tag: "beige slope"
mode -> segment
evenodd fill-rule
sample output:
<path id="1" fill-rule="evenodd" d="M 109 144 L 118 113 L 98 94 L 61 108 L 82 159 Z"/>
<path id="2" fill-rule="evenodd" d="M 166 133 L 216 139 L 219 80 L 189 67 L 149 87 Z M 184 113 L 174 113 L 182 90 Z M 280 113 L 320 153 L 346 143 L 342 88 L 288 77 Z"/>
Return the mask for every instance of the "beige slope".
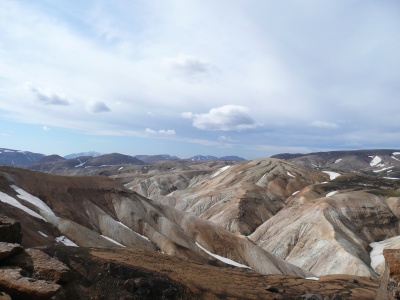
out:
<path id="1" fill-rule="evenodd" d="M 398 220 L 391 210 L 384 197 L 380 197 L 364 192 L 349 192 L 307 201 L 299 205 L 294 205 L 281 211 L 258 228 L 249 238 L 268 251 L 302 268 L 309 270 L 319 276 L 330 274 L 349 274 L 367 276 L 377 276 L 372 268 L 369 253 L 369 243 L 398 235 Z"/>
<path id="2" fill-rule="evenodd" d="M 187 188 L 174 191 L 166 195 L 151 194 L 152 198 L 168 204 L 180 210 L 185 211 L 217 224 L 236 234 L 248 235 L 253 232 L 256 228 L 274 215 L 286 205 L 285 200 L 295 192 L 311 184 L 329 179 L 328 175 L 317 171 L 311 170 L 277 159 L 258 159 L 250 161 L 223 166 L 207 174 L 199 175 L 190 179 Z M 143 194 L 150 194 L 143 192 L 143 185 L 130 183 L 128 187 Z M 147 186 L 154 186 L 158 183 L 154 181 L 151 183 L 147 182 Z M 150 190 L 154 192 L 154 188 Z"/>
<path id="3" fill-rule="evenodd" d="M 56 226 L 61 233 L 78 245 L 105 246 L 115 246 L 114 242 L 110 243 L 103 235 L 116 242 L 131 247 L 137 247 L 151 251 L 159 251 L 171 255 L 203 263 L 210 261 L 219 265 L 226 265 L 208 254 L 195 243 L 197 243 L 212 253 L 250 267 L 255 271 L 264 274 L 286 274 L 304 276 L 313 275 L 270 254 L 247 239 L 243 239 L 210 222 L 195 217 L 158 202 L 147 199 L 129 190 L 125 189 L 112 179 L 101 177 L 66 177 L 42 174 L 24 170 L 0 168 L 0 172 L 7 172 L 8 180 L 2 179 L 0 183 L 2 190 L 12 196 L 16 197 L 7 186 L 14 184 L 45 202 L 52 210 L 54 214 L 42 210 L 34 206 L 29 207 L 38 212 L 50 223 Z"/>

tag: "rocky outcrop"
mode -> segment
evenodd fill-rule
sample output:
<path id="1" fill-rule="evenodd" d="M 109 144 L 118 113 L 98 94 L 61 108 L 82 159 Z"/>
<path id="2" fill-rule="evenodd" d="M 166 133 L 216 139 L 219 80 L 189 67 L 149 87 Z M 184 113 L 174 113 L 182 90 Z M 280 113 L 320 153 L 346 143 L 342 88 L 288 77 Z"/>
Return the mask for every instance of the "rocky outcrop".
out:
<path id="1" fill-rule="evenodd" d="M 20 244 L 22 239 L 21 228 L 21 227 L 20 223 L 4 215 L 0 214 L 0 242 L 15 243 Z"/>
<path id="2" fill-rule="evenodd" d="M 321 277 L 317 280 L 310 280 L 294 276 L 280 275 L 260 275 L 248 269 L 228 268 L 217 267 L 209 264 L 201 264 L 154 252 L 145 251 L 135 248 L 69 248 L 56 246 L 44 250 L 51 256 L 56 254 L 58 258 L 72 269 L 75 280 L 68 286 L 67 295 L 73 299 L 82 299 L 82 293 L 86 298 L 99 299 L 131 299 L 136 297 L 140 299 L 269 299 L 303 299 L 302 295 L 319 295 L 325 299 L 361 299 L 366 300 L 375 298 L 378 280 L 362 277 L 343 275 Z"/>
<path id="3" fill-rule="evenodd" d="M 0 295 L 0 299 L 6 299 L 10 296 L 14 299 L 49 299 L 55 295 L 59 295 L 62 289 L 60 283 L 67 284 L 72 278 L 72 272 L 62 263 L 39 250 L 35 249 L 28 249 L 24 250 L 22 246 L 17 244 L 0 243 L 0 291 L 6 294 Z"/>
<path id="4" fill-rule="evenodd" d="M 61 286 L 44 280 L 37 280 L 32 278 L 24 277 L 22 269 L 17 267 L 0 267 L 0 289 L 11 295 L 12 298 L 19 299 L 49 299 L 60 291 Z"/>
<path id="5" fill-rule="evenodd" d="M 387 300 L 400 299 L 400 249 L 384 249 L 383 253 L 385 261 L 385 270 L 381 277 L 380 284 L 377 293 L 376 300 Z"/>
<path id="6" fill-rule="evenodd" d="M 0 261 L 10 257 L 21 252 L 22 252 L 23 248 L 18 244 L 13 244 L 0 242 Z"/>

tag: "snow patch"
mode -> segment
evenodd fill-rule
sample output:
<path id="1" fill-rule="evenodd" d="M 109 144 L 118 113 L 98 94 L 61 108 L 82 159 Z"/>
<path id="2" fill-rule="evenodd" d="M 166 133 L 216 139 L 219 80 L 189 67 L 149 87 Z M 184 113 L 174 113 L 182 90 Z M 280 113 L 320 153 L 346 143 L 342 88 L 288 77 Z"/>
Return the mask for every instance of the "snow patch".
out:
<path id="1" fill-rule="evenodd" d="M 39 234 L 45 237 L 47 237 L 49 236 L 40 231 L 38 231 Z"/>
<path id="2" fill-rule="evenodd" d="M 86 162 L 84 162 L 82 163 L 83 162 L 79 159 L 77 160 L 81 163 L 79 164 L 74 167 L 79 167 L 83 166 Z"/>
<path id="3" fill-rule="evenodd" d="M 304 279 L 309 280 L 313 280 L 317 281 L 320 279 L 317 277 L 307 277 Z"/>
<path id="4" fill-rule="evenodd" d="M 330 180 L 333 180 L 342 174 L 330 171 L 321 171 L 329 175 L 330 176 Z"/>
<path id="5" fill-rule="evenodd" d="M 209 177 L 212 178 L 213 178 L 217 176 L 224 171 L 230 168 L 232 166 L 227 165 L 229 166 L 225 166 L 219 169 L 213 174 Z"/>
<path id="6" fill-rule="evenodd" d="M 251 269 L 250 267 L 236 262 L 230 259 L 220 256 L 216 254 L 214 254 L 210 252 L 204 248 L 198 243 L 196 242 L 195 244 L 201 249 L 206 252 L 206 253 L 219 260 L 227 264 L 242 268 L 246 268 Z"/>
<path id="7" fill-rule="evenodd" d="M 376 242 L 370 243 L 372 250 L 370 253 L 371 261 L 371 267 L 375 270 L 376 267 L 380 264 L 385 261 L 383 254 L 383 250 L 388 247 L 392 243 L 397 241 L 400 240 L 400 236 L 396 236 L 379 242 Z"/>
<path id="8" fill-rule="evenodd" d="M 50 214 L 55 215 L 51 208 L 40 199 L 30 194 L 17 186 L 13 185 L 10 186 L 20 195 L 16 195 L 19 196 L 17 197 L 24 200 L 32 204 L 40 209 L 45 211 L 49 213 Z"/>
<path id="9" fill-rule="evenodd" d="M 400 178 L 388 177 L 383 177 L 386 179 L 395 180 L 399 180 Z"/>
<path id="10" fill-rule="evenodd" d="M 56 240 L 59 243 L 61 243 L 67 246 L 70 246 L 77 247 L 79 246 L 64 236 L 59 236 L 61 237 L 57 237 Z"/>
<path id="11" fill-rule="evenodd" d="M 399 161 L 400 161 L 400 159 L 399 159 L 392 155 L 391 158 L 396 160 Z"/>
<path id="12" fill-rule="evenodd" d="M 295 176 L 291 174 L 291 173 L 287 171 L 287 175 L 291 177 L 295 177 Z"/>
<path id="13" fill-rule="evenodd" d="M 400 152 L 393 152 L 392 156 L 393 155 L 400 155 Z"/>
<path id="14" fill-rule="evenodd" d="M 336 163 L 340 163 L 338 162 L 342 161 L 342 158 L 338 159 L 334 162 Z"/>
<path id="15" fill-rule="evenodd" d="M 370 166 L 375 166 L 379 164 L 382 160 L 379 156 L 374 156 L 371 162 L 370 161 Z M 373 156 L 368 156 L 371 157 Z"/>
<path id="16" fill-rule="evenodd" d="M 326 196 L 326 197 L 330 197 L 336 194 L 338 191 L 331 191 L 333 192 L 329 192 Z"/>
<path id="17" fill-rule="evenodd" d="M 0 201 L 4 202 L 24 211 L 32 216 L 43 220 L 46 221 L 43 217 L 34 211 L 23 205 L 15 199 L 12 197 L 2 192 L 0 192 Z"/>
<path id="18" fill-rule="evenodd" d="M 120 167 L 118 170 L 118 171 L 123 169 L 125 167 Z"/>
<path id="19" fill-rule="evenodd" d="M 110 238 L 106 236 L 102 235 L 100 236 L 111 242 L 117 245 L 123 247 L 127 247 Z"/>
<path id="20" fill-rule="evenodd" d="M 377 170 L 372 171 L 376 173 L 381 172 L 392 169 L 393 168 L 395 167 L 393 166 L 389 167 L 388 167 L 378 170 Z"/>
<path id="21" fill-rule="evenodd" d="M 301 191 L 294 191 L 296 192 L 292 193 L 292 196 L 295 195 Z"/>

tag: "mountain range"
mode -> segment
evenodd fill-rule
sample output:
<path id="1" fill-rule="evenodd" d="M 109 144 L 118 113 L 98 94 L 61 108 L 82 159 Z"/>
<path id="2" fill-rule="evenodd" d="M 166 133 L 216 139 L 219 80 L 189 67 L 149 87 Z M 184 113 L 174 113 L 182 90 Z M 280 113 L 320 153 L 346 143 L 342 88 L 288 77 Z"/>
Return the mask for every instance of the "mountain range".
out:
<path id="1" fill-rule="evenodd" d="M 389 264 L 396 264 L 386 255 L 400 248 L 400 150 L 361 150 L 324 152 L 305 154 L 281 154 L 273 157 L 245 161 L 201 160 L 183 160 L 160 154 L 161 160 L 147 160 L 149 156 L 134 157 L 115 153 L 96 157 L 88 156 L 67 159 L 57 155 L 44 156 L 35 163 L 20 168 L 5 166 L 0 168 L 0 290 L 18 298 L 41 299 L 37 291 L 48 289 L 48 295 L 76 299 L 98 298 L 113 299 L 371 299 L 388 296 L 395 287 L 389 281 L 398 282 Z M 37 268 L 44 259 L 57 265 L 61 275 L 41 275 Z"/>
<path id="2" fill-rule="evenodd" d="M 66 155 L 62 157 L 56 154 L 50 155 L 46 158 L 46 155 L 38 153 L 34 153 L 27 151 L 16 150 L 3 148 L 0 148 L 0 165 L 9 166 L 28 166 L 28 165 L 45 163 L 54 160 L 59 161 L 63 158 L 67 160 L 72 160 L 67 165 L 69 166 L 73 164 L 73 160 L 78 158 L 82 161 L 90 158 L 103 157 L 97 160 L 95 159 L 92 161 L 103 161 L 105 165 L 116 165 L 130 163 L 127 161 L 130 156 L 118 153 L 104 154 L 94 151 L 74 153 Z M 139 163 L 139 161 L 146 163 L 152 163 L 167 160 L 179 160 L 180 158 L 166 154 L 161 154 L 159 155 L 139 155 L 131 156 L 138 160 L 135 161 L 131 160 L 131 164 Z M 245 159 L 237 156 L 227 156 L 221 157 L 197 155 L 189 158 L 186 160 L 197 161 L 213 160 L 230 161 L 245 161 Z M 34 168 L 38 168 L 37 164 Z"/>

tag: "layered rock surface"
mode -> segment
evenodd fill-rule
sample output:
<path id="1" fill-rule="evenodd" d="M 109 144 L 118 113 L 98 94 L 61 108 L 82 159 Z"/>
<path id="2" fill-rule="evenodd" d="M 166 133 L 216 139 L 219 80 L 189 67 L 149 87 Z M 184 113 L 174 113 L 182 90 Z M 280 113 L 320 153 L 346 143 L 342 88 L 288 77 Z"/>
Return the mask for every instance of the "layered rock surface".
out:
<path id="1" fill-rule="evenodd" d="M 50 244 L 61 242 L 71 245 L 88 246 L 121 246 L 138 247 L 152 251 L 160 251 L 170 255 L 205 263 L 210 260 L 222 265 L 200 247 L 202 247 L 214 254 L 245 265 L 262 274 L 288 274 L 304 276 L 312 275 L 270 254 L 250 241 L 239 237 L 210 222 L 177 210 L 165 204 L 147 199 L 125 188 L 113 180 L 105 177 L 67 177 L 48 175 L 30 171 L 7 168 L 1 168 L 1 184 L 4 188 L 0 198 L 0 206 L 14 212 L 17 220 L 29 220 L 27 230 L 23 225 L 23 245 L 32 245 L 35 239 L 50 240 Z M 30 210 L 23 209 L 11 205 L 16 201 Z"/>
<path id="2" fill-rule="evenodd" d="M 196 176 L 185 177 L 181 172 L 163 176 L 164 181 L 174 182 L 175 188 L 168 189 L 167 195 L 161 187 L 160 174 L 143 180 L 141 176 L 126 184 L 127 187 L 153 199 L 159 200 L 182 211 L 188 212 L 222 226 L 235 234 L 247 235 L 253 232 L 256 228 L 285 207 L 285 200 L 296 191 L 316 182 L 322 182 L 330 178 L 326 174 L 300 167 L 290 163 L 274 159 L 260 159 L 231 165 L 229 164 L 219 165 L 219 168 Z"/>
<path id="3" fill-rule="evenodd" d="M 399 235 L 399 211 L 400 197 L 385 197 L 386 194 L 396 195 L 396 190 L 385 190 L 385 182 L 381 182 L 380 189 L 376 189 L 377 183 L 376 179 L 372 179 L 370 183 L 365 176 L 361 187 L 366 191 L 358 191 L 358 182 L 354 180 L 354 176 L 343 176 L 332 182 L 309 186 L 287 200 L 288 207 L 282 210 L 259 227 L 249 238 L 268 251 L 294 264 L 310 271 L 318 275 L 343 273 L 367 276 L 377 276 L 370 259 L 371 243 Z"/>

